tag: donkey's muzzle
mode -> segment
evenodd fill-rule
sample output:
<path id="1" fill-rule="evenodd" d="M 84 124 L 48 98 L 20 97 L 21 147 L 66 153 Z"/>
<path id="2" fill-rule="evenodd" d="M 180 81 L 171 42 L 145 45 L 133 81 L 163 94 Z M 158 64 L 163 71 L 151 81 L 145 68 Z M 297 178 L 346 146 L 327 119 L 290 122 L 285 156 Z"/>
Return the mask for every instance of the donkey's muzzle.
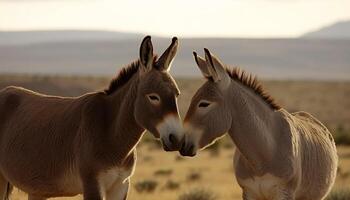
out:
<path id="1" fill-rule="evenodd" d="M 169 141 L 172 146 L 179 147 L 180 146 L 179 141 L 175 135 L 171 133 L 169 135 Z"/>
<path id="2" fill-rule="evenodd" d="M 163 147 L 165 151 L 177 151 L 181 148 L 182 140 L 181 140 L 175 135 L 176 134 L 170 133 L 167 139 L 168 140 L 163 140 L 162 138 Z"/>
<path id="3" fill-rule="evenodd" d="M 186 142 L 183 142 L 183 143 L 179 152 L 180 152 L 181 155 L 184 156 L 194 157 L 196 154 L 196 153 L 194 149 L 194 144 L 186 144 Z"/>

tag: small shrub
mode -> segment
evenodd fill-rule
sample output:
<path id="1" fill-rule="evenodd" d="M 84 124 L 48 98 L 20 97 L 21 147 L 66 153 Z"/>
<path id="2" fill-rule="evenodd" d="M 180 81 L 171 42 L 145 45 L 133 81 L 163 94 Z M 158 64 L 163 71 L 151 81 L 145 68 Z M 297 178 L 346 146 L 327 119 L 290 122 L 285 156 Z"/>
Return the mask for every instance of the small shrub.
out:
<path id="1" fill-rule="evenodd" d="M 156 140 L 151 133 L 147 132 L 142 138 L 141 142 L 140 142 L 139 146 L 147 145 L 149 150 L 157 150 L 162 148 L 162 145 L 159 140 Z"/>
<path id="2" fill-rule="evenodd" d="M 153 157 L 151 156 L 144 156 L 143 159 L 145 162 L 148 162 L 153 160 Z"/>
<path id="3" fill-rule="evenodd" d="M 159 183 L 153 180 L 145 180 L 143 181 L 137 182 L 134 187 L 135 187 L 136 191 L 140 193 L 145 192 L 149 193 L 153 192 L 156 188 L 158 184 Z"/>
<path id="4" fill-rule="evenodd" d="M 230 149 L 234 148 L 234 146 L 232 142 L 227 141 L 227 142 L 224 143 L 223 146 L 224 149 Z"/>
<path id="5" fill-rule="evenodd" d="M 163 147 L 161 143 L 162 142 L 160 142 L 157 140 L 153 140 L 153 142 L 149 144 L 149 150 L 159 150 L 163 149 Z"/>
<path id="6" fill-rule="evenodd" d="M 179 155 L 178 154 L 175 158 L 175 161 L 181 161 L 185 159 L 185 158 Z"/>
<path id="7" fill-rule="evenodd" d="M 222 142 L 222 147 L 225 149 L 230 149 L 234 148 L 234 145 L 232 140 L 230 136 L 228 134 L 221 139 L 220 140 L 221 144 Z"/>
<path id="8" fill-rule="evenodd" d="M 201 179 L 201 174 L 198 172 L 192 172 L 187 176 L 187 180 L 192 181 L 196 181 L 200 179 Z"/>
<path id="9" fill-rule="evenodd" d="M 327 200 L 349 200 L 350 198 L 350 189 L 339 189 L 332 191 L 328 196 L 326 199 Z"/>
<path id="10" fill-rule="evenodd" d="M 341 125 L 339 125 L 336 129 L 334 134 L 333 135 L 335 142 L 338 145 L 350 145 L 350 132 L 349 130 L 345 130 L 343 126 Z"/>
<path id="11" fill-rule="evenodd" d="M 142 140 L 141 140 L 139 145 L 147 144 L 152 143 L 156 140 L 155 139 L 152 134 L 151 135 L 148 131 L 147 133 L 143 135 Z"/>
<path id="12" fill-rule="evenodd" d="M 346 178 L 350 177 L 350 172 L 348 171 L 343 170 L 339 165 L 337 171 L 337 176 L 343 179 L 348 179 Z"/>
<path id="13" fill-rule="evenodd" d="M 215 142 L 206 148 L 206 150 L 207 150 L 209 151 L 211 156 L 218 156 L 220 153 L 220 143 L 219 141 L 215 141 Z"/>
<path id="14" fill-rule="evenodd" d="M 216 200 L 217 198 L 217 197 L 212 191 L 201 188 L 197 188 L 190 191 L 184 193 L 179 196 L 178 200 Z"/>
<path id="15" fill-rule="evenodd" d="M 181 185 L 177 182 L 170 180 L 168 180 L 165 185 L 165 189 L 174 190 L 178 189 L 180 186 Z"/>
<path id="16" fill-rule="evenodd" d="M 173 170 L 171 169 L 160 169 L 154 172 L 155 177 L 156 176 L 168 176 L 172 174 L 173 172 Z"/>

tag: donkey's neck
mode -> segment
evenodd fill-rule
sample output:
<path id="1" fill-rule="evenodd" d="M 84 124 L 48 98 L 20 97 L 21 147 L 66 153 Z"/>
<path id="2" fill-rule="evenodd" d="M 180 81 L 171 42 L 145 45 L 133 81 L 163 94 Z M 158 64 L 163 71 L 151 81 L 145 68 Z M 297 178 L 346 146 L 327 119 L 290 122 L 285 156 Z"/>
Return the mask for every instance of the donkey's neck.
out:
<path id="1" fill-rule="evenodd" d="M 251 165 L 255 170 L 259 171 L 263 170 L 264 163 L 269 162 L 272 158 L 275 150 L 276 138 L 279 133 L 278 119 L 279 115 L 259 96 L 249 88 L 233 80 L 229 89 L 231 100 L 230 98 L 231 105 L 232 125 L 229 134 L 237 147 L 238 150 Z"/>
<path id="2" fill-rule="evenodd" d="M 129 81 L 116 91 L 109 96 L 109 103 L 112 110 L 111 116 L 112 120 L 111 123 L 112 123 L 110 131 L 110 139 L 115 147 L 116 151 L 114 155 L 117 163 L 122 162 L 127 156 L 131 154 L 134 149 L 141 138 L 143 133 L 145 129 L 140 126 L 136 121 L 134 115 L 134 105 L 137 94 L 137 89 L 138 87 L 139 77 L 137 73 L 131 77 Z"/>

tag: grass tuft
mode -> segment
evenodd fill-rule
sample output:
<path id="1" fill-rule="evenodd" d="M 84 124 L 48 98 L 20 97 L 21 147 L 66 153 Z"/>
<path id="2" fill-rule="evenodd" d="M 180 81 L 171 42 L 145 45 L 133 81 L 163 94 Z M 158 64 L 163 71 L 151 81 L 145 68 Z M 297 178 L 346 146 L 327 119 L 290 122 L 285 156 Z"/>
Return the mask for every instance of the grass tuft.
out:
<path id="1" fill-rule="evenodd" d="M 336 145 L 350 145 L 350 131 L 345 129 L 342 125 L 339 125 L 336 129 L 334 135 L 333 135 Z"/>
<path id="2" fill-rule="evenodd" d="M 195 172 L 193 171 L 189 173 L 187 177 L 187 180 L 190 181 L 196 181 L 201 179 L 201 174 L 199 172 Z"/>
<path id="3" fill-rule="evenodd" d="M 180 195 L 178 199 L 179 200 L 216 200 L 217 198 L 217 197 L 212 191 L 202 188 L 198 188 L 191 190 Z"/>
<path id="4" fill-rule="evenodd" d="M 142 180 L 144 181 L 137 182 L 134 187 L 135 187 L 135 190 L 140 193 L 146 192 L 149 193 L 154 192 L 157 186 L 158 186 L 158 182 L 153 180 Z"/>
<path id="5" fill-rule="evenodd" d="M 171 169 L 158 169 L 160 170 L 156 170 L 154 173 L 155 176 L 170 176 L 173 172 L 173 170 Z"/>
<path id="6" fill-rule="evenodd" d="M 206 148 L 207 151 L 209 151 L 211 156 L 216 157 L 220 155 L 220 148 L 221 144 L 220 141 L 216 141 L 207 147 Z"/>
<path id="7" fill-rule="evenodd" d="M 326 199 L 327 200 L 350 200 L 350 189 L 346 189 L 345 188 L 341 189 L 338 189 L 331 192 Z"/>
<path id="8" fill-rule="evenodd" d="M 165 185 L 165 189 L 171 190 L 175 190 L 179 188 L 180 188 L 180 184 L 177 182 L 170 180 L 168 180 Z"/>

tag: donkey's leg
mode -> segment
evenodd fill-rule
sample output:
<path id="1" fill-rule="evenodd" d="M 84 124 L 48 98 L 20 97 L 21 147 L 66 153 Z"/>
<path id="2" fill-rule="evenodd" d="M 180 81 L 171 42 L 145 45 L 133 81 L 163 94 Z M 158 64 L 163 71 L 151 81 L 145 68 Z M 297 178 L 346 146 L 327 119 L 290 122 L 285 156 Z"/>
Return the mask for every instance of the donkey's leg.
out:
<path id="1" fill-rule="evenodd" d="M 2 174 L 0 174 L 0 200 L 6 200 L 8 199 L 12 189 L 12 187 L 8 181 L 4 178 Z"/>
<path id="2" fill-rule="evenodd" d="M 29 194 L 28 195 L 28 200 L 46 200 L 46 198 L 41 197 Z"/>
<path id="3" fill-rule="evenodd" d="M 124 182 L 121 180 L 116 181 L 111 188 L 107 191 L 106 196 L 106 200 L 126 200 L 128 195 L 128 191 L 130 183 L 129 178 L 124 181 Z"/>
<path id="4" fill-rule="evenodd" d="M 86 200 L 102 200 L 102 196 L 101 195 L 99 186 L 98 182 L 95 177 L 94 177 L 88 176 L 90 177 L 82 177 L 83 181 L 83 199 Z"/>

